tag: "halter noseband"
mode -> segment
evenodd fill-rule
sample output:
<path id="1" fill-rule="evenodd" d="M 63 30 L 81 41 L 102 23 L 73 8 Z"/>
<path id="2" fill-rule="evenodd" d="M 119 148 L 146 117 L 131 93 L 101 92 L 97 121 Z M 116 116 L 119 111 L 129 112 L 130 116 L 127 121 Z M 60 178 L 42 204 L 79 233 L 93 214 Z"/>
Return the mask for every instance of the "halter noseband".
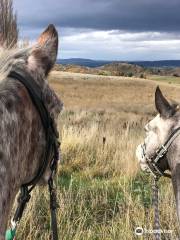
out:
<path id="1" fill-rule="evenodd" d="M 150 170 L 150 171 L 156 178 L 160 178 L 162 176 L 166 177 L 171 178 L 171 174 L 165 173 L 158 165 L 160 159 L 164 157 L 167 153 L 169 148 L 174 140 L 176 139 L 179 134 L 180 136 L 180 127 L 178 127 L 172 132 L 164 144 L 160 146 L 161 147 L 157 149 L 156 153 L 153 157 L 149 158 L 146 154 L 146 147 L 145 143 L 143 144 L 142 145 L 142 152 L 143 156 L 146 160 L 148 166 L 148 170 Z"/>

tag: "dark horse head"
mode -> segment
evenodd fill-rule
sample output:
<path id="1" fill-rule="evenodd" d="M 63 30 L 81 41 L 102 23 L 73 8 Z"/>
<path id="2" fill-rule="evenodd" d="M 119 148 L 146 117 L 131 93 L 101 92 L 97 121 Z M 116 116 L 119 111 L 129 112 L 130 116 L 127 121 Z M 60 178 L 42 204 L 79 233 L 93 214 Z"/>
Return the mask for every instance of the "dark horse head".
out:
<path id="1" fill-rule="evenodd" d="M 145 125 L 146 138 L 144 139 L 144 143 L 138 146 L 136 154 L 140 163 L 142 170 L 147 170 L 148 168 L 147 159 L 152 159 L 156 156 L 157 152 L 166 141 L 170 139 L 177 130 L 180 126 L 180 117 L 179 106 L 176 104 L 170 104 L 166 98 L 163 95 L 158 86 L 155 93 L 155 104 L 157 112 L 158 112 L 157 116 Z M 176 199 L 176 204 L 178 217 L 180 221 L 180 134 L 177 134 L 168 148 L 166 154 L 160 159 L 158 163 L 160 168 L 164 171 L 168 169 L 171 171 L 172 178 L 172 182 Z M 145 154 L 142 154 L 142 146 L 145 146 Z"/>
<path id="2" fill-rule="evenodd" d="M 35 176 L 42 161 L 45 145 L 45 134 L 40 117 L 26 89 L 22 83 L 8 76 L 11 70 L 22 73 L 25 77 L 27 73 L 38 84 L 42 91 L 42 98 L 44 103 L 55 123 L 57 123 L 58 116 L 62 108 L 62 104 L 53 90 L 49 86 L 47 79 L 48 74 L 52 68 L 56 60 L 58 48 L 58 35 L 54 25 L 49 25 L 47 29 L 41 34 L 37 42 L 33 47 L 19 50 L 19 49 L 12 50 L 4 49 L 0 49 L 0 240 L 4 239 L 9 214 L 16 195 L 20 186 L 29 181 Z M 49 165 L 43 177 L 44 181 L 47 181 L 49 176 L 50 171 Z"/>

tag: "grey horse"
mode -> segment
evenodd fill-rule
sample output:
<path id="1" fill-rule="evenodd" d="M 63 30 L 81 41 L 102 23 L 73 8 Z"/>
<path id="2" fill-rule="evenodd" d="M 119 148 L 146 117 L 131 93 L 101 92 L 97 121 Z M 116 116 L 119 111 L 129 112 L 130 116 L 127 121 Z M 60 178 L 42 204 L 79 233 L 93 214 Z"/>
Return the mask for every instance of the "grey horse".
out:
<path id="1" fill-rule="evenodd" d="M 155 103 L 156 109 L 158 113 L 157 116 L 147 123 L 145 126 L 146 137 L 143 144 L 141 144 L 137 147 L 136 154 L 141 166 L 142 170 L 146 170 L 149 168 L 147 163 L 147 159 L 153 159 L 156 154 L 156 152 L 167 140 L 171 134 L 175 132 L 180 126 L 180 112 L 178 111 L 179 107 L 177 104 L 170 104 L 167 100 L 163 95 L 159 87 L 157 87 L 155 94 Z M 178 218 L 180 222 L 180 132 L 179 132 L 168 148 L 168 150 L 164 156 L 160 159 L 158 163 L 158 167 L 163 171 L 170 170 L 172 177 L 172 183 L 176 200 L 176 205 Z M 142 145 L 145 146 L 145 158 L 142 152 Z"/>

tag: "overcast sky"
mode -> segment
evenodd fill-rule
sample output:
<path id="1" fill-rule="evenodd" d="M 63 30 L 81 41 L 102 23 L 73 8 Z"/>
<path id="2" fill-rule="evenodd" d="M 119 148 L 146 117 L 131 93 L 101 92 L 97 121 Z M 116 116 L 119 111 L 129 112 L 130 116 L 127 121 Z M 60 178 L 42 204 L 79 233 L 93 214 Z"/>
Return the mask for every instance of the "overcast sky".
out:
<path id="1" fill-rule="evenodd" d="M 14 7 L 17 11 L 20 34 L 20 38 L 28 38 L 33 42 L 49 23 L 54 23 L 58 30 L 60 42 L 58 58 L 75 58 L 75 57 L 96 59 L 113 60 L 151 60 L 174 59 L 180 59 L 180 0 L 35 0 L 14 0 Z"/>

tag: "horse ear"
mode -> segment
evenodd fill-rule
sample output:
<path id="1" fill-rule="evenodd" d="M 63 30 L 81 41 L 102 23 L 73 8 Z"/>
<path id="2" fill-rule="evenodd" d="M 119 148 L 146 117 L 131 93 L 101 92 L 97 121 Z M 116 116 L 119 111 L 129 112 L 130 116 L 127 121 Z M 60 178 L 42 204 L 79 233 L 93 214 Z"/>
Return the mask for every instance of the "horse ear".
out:
<path id="1" fill-rule="evenodd" d="M 55 63 L 57 55 L 58 49 L 58 35 L 57 31 L 54 26 L 54 25 L 50 24 L 47 28 L 40 36 L 38 39 L 37 44 L 33 47 L 30 55 L 28 58 L 28 66 L 30 70 L 37 70 L 37 71 L 41 69 L 46 76 L 52 68 Z"/>
<path id="2" fill-rule="evenodd" d="M 156 89 L 155 94 L 155 105 L 157 110 L 161 116 L 161 117 L 165 118 L 169 118 L 169 117 L 173 116 L 176 111 L 176 109 L 169 104 L 169 103 L 163 95 L 159 87 L 159 85 Z"/>

